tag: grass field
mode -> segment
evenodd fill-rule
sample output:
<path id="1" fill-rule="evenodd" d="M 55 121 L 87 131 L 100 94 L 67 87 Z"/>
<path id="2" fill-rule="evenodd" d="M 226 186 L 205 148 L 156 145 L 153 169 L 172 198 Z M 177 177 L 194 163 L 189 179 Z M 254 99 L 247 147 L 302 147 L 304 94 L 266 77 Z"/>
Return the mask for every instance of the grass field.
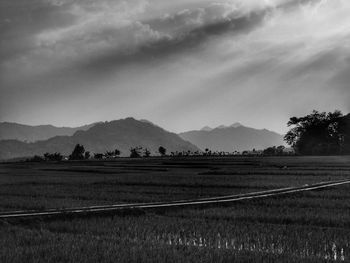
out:
<path id="1" fill-rule="evenodd" d="M 43 220 L 39 219 L 21 222 L 0 221 L 0 262 L 280 262 L 350 262 L 350 185 L 345 185 L 332 188 L 264 199 L 243 201 L 225 205 L 195 208 L 183 208 L 141 212 L 136 214 L 124 214 Z M 193 158 L 181 158 L 120 159 L 113 161 L 98 161 L 47 163 L 0 163 L 0 211 L 26 210 L 137 202 L 165 201 L 236 194 L 350 178 L 350 157 L 254 157 L 214 158 L 197 157 Z"/>

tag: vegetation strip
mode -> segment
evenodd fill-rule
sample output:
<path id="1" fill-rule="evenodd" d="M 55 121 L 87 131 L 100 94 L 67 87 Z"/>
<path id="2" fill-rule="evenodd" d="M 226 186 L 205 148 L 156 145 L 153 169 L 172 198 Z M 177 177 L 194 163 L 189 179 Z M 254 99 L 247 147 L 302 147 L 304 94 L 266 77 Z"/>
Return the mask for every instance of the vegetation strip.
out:
<path id="1" fill-rule="evenodd" d="M 216 204 L 240 201 L 254 199 L 284 195 L 288 194 L 321 189 L 342 185 L 346 184 L 350 184 L 350 180 L 344 180 L 338 181 L 323 182 L 311 185 L 306 185 L 299 187 L 290 187 L 257 192 L 237 195 L 215 197 L 190 200 L 183 200 L 168 202 L 139 203 L 129 204 L 121 204 L 101 206 L 93 206 L 76 208 L 58 209 L 54 209 L 42 211 L 17 211 L 0 213 L 0 219 L 22 218 L 51 216 L 69 214 L 89 214 L 107 212 L 116 210 L 137 209 L 150 209 L 183 206 L 203 205 L 210 204 Z"/>

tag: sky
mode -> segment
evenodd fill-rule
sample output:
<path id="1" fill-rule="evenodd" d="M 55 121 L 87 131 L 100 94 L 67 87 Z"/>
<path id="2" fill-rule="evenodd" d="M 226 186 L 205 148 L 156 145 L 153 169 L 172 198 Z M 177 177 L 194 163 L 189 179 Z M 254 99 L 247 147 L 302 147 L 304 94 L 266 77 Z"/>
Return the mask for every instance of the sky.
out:
<path id="1" fill-rule="evenodd" d="M 170 131 L 179 132 L 210 126 L 227 125 L 238 122 L 251 127 L 268 129 L 283 133 L 287 130 L 286 124 L 291 116 L 304 116 L 314 110 L 331 111 L 338 109 L 346 113 L 350 112 L 350 0 L 179 0 L 175 1 L 151 0 L 0 0 L 0 121 L 16 122 L 33 125 L 48 124 L 59 126 L 78 126 L 98 121 L 106 121 L 130 117 L 149 120 Z"/>

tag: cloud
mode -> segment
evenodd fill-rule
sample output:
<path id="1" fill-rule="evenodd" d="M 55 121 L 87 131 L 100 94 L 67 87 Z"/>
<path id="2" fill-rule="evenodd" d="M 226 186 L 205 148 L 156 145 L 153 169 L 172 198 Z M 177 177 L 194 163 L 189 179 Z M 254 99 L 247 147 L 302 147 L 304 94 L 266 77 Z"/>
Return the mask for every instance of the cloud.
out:
<path id="1" fill-rule="evenodd" d="M 182 51 L 187 51 L 205 43 L 208 39 L 226 34 L 236 34 L 247 33 L 253 29 L 262 25 L 266 16 L 275 8 L 287 3 L 296 2 L 283 0 L 267 1 L 223 1 L 215 3 L 210 3 L 203 7 L 186 9 L 173 13 L 160 14 L 150 19 L 146 15 L 152 8 L 152 1 L 140 0 L 121 1 L 103 0 L 97 2 L 92 0 L 36 0 L 30 3 L 20 0 L 14 0 L 10 6 L 2 6 L 10 13 L 6 16 L 2 14 L 2 21 L 11 21 L 9 25 L 3 27 L 4 34 L 14 34 L 15 38 L 8 37 L 1 42 L 2 57 L 6 68 L 29 70 L 35 72 L 44 72 L 51 68 L 60 70 L 70 65 L 74 67 L 78 64 L 93 66 L 95 60 L 97 68 L 102 61 L 102 66 L 133 62 L 137 55 L 141 60 L 175 54 Z M 112 61 L 107 62 L 110 56 Z"/>
<path id="2" fill-rule="evenodd" d="M 64 27 L 74 23 L 75 19 L 74 15 L 70 13 L 66 7 L 59 7 L 53 6 L 42 0 L 24 1 L 15 0 L 11 1 L 0 1 L 0 33 L 1 37 L 0 46 L 0 56 L 1 60 L 9 59 L 25 53 L 35 47 L 34 38 L 36 34 L 48 28 L 54 29 Z"/>
<path id="3" fill-rule="evenodd" d="M 218 20 L 212 23 L 204 23 L 190 30 L 177 34 L 171 35 L 153 30 L 155 37 L 149 41 L 144 41 L 137 45 L 133 46 L 129 53 L 117 48 L 113 48 L 104 54 L 100 54 L 94 58 L 90 58 L 87 62 L 80 65 L 94 71 L 104 71 L 110 68 L 117 67 L 131 63 L 148 63 L 153 60 L 168 58 L 169 60 L 169 56 L 191 52 L 206 44 L 212 37 L 222 36 L 226 34 L 234 35 L 248 33 L 263 22 L 265 15 L 265 12 L 260 13 L 254 13 L 247 16 L 240 17 L 223 20 Z"/>
<path id="4" fill-rule="evenodd" d="M 11 82 L 13 78 L 18 79 L 19 77 L 28 80 L 28 78 L 44 78 L 72 67 L 80 60 L 85 60 L 91 57 L 102 56 L 107 53 L 111 48 L 120 50 L 120 52 L 129 53 L 140 44 L 158 38 L 157 33 L 133 18 L 138 14 L 143 12 L 146 2 L 142 0 L 120 1 L 82 1 L 56 1 L 46 2 L 37 0 L 32 6 L 28 4 L 22 4 L 23 0 L 15 0 L 9 9 L 11 11 L 8 15 L 5 11 L 1 16 L 4 22 L 9 15 L 10 22 L 3 27 L 2 33 L 5 37 L 0 40 L 0 52 L 0 75 L 7 76 L 3 81 Z M 15 77 L 12 72 L 17 72 Z M 3 87 L 9 89 L 9 85 Z M 11 16 L 12 9 L 14 14 Z M 44 15 L 40 15 L 42 11 Z"/>
<path id="5" fill-rule="evenodd" d="M 301 115 L 312 107 L 326 108 L 333 107 L 344 109 L 349 99 L 348 79 L 349 65 L 347 58 L 350 53 L 350 28 L 350 2 L 338 0 L 218 0 L 214 3 L 207 0 L 181 0 L 172 2 L 161 0 L 35 0 L 29 1 L 11 0 L 21 8 L 5 13 L 7 6 L 0 6 L 0 30 L 6 37 L 0 40 L 2 59 L 0 63 L 1 116 L 11 116 L 11 120 L 27 118 L 45 120 L 71 118 L 71 124 L 78 119 L 88 122 L 109 118 L 111 119 L 144 112 L 143 118 L 150 118 L 169 127 L 169 119 L 174 120 L 171 127 L 180 127 L 183 116 L 191 116 L 186 124 L 193 125 L 195 119 L 200 126 L 205 125 L 209 115 L 221 122 L 232 123 L 236 117 L 258 123 L 260 127 L 271 126 L 260 115 L 273 117 L 274 129 L 284 125 L 290 114 Z"/>

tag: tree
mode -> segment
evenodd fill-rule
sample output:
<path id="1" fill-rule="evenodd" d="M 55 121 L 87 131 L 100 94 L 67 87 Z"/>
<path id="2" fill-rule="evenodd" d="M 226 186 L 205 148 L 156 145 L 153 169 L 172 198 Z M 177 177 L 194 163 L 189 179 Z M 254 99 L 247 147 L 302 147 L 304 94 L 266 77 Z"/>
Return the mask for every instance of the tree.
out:
<path id="1" fill-rule="evenodd" d="M 130 151 L 130 158 L 139 158 L 141 157 L 141 153 L 142 147 L 134 147 L 136 148 L 131 148 Z"/>
<path id="2" fill-rule="evenodd" d="M 70 160 L 83 160 L 84 158 L 85 149 L 83 145 L 77 144 L 74 149 L 70 156 L 69 157 Z"/>
<path id="3" fill-rule="evenodd" d="M 263 154 L 266 155 L 276 155 L 276 148 L 274 145 L 273 147 L 269 147 L 265 149 L 264 148 Z"/>
<path id="4" fill-rule="evenodd" d="M 263 154 L 266 155 L 283 155 L 284 153 L 284 149 L 286 148 L 282 145 L 277 147 L 276 146 L 270 147 L 267 148 L 263 150 Z"/>
<path id="5" fill-rule="evenodd" d="M 281 145 L 282 146 L 278 146 L 276 149 L 276 154 L 279 155 L 283 155 L 284 154 L 285 146 Z"/>
<path id="6" fill-rule="evenodd" d="M 147 157 L 150 157 L 151 153 L 147 148 L 144 150 L 143 157 L 149 158 Z"/>
<path id="7" fill-rule="evenodd" d="M 52 153 L 45 153 L 44 156 L 44 160 L 47 161 L 62 161 L 63 157 L 61 154 L 56 152 L 57 153 L 50 154 Z"/>
<path id="8" fill-rule="evenodd" d="M 117 149 L 113 150 L 115 151 L 106 151 L 104 155 L 106 158 L 110 159 L 118 157 L 121 153 L 121 151 Z"/>
<path id="9" fill-rule="evenodd" d="M 166 154 L 166 149 L 162 146 L 161 145 L 158 149 L 158 153 L 159 152 L 161 156 L 165 156 Z"/>
<path id="10" fill-rule="evenodd" d="M 106 158 L 111 159 L 109 158 L 114 158 L 114 151 L 106 151 L 105 156 Z"/>
<path id="11" fill-rule="evenodd" d="M 36 155 L 35 156 L 26 160 L 28 162 L 44 162 L 45 160 L 43 157 Z"/>
<path id="12" fill-rule="evenodd" d="M 340 119 L 339 126 L 341 145 L 341 153 L 350 155 L 350 114 L 348 114 L 348 115 Z"/>
<path id="13" fill-rule="evenodd" d="M 95 153 L 94 155 L 94 159 L 100 159 L 98 160 L 103 159 L 104 155 L 105 154 L 99 153 Z"/>
<path id="14" fill-rule="evenodd" d="M 284 138 L 287 143 L 292 146 L 298 154 L 313 155 L 339 154 L 341 151 L 342 137 L 339 131 L 339 121 L 343 114 L 339 111 L 329 112 L 330 113 L 323 112 L 321 113 L 315 110 L 310 114 L 303 117 L 292 117 L 288 123 L 288 127 L 292 127 L 287 133 Z"/>
<path id="15" fill-rule="evenodd" d="M 121 153 L 122 152 L 118 149 L 115 149 L 114 154 L 115 156 L 119 157 Z"/>
<path id="16" fill-rule="evenodd" d="M 91 155 L 89 151 L 86 151 L 84 155 L 84 159 L 88 160 L 89 158 L 90 160 Z"/>

